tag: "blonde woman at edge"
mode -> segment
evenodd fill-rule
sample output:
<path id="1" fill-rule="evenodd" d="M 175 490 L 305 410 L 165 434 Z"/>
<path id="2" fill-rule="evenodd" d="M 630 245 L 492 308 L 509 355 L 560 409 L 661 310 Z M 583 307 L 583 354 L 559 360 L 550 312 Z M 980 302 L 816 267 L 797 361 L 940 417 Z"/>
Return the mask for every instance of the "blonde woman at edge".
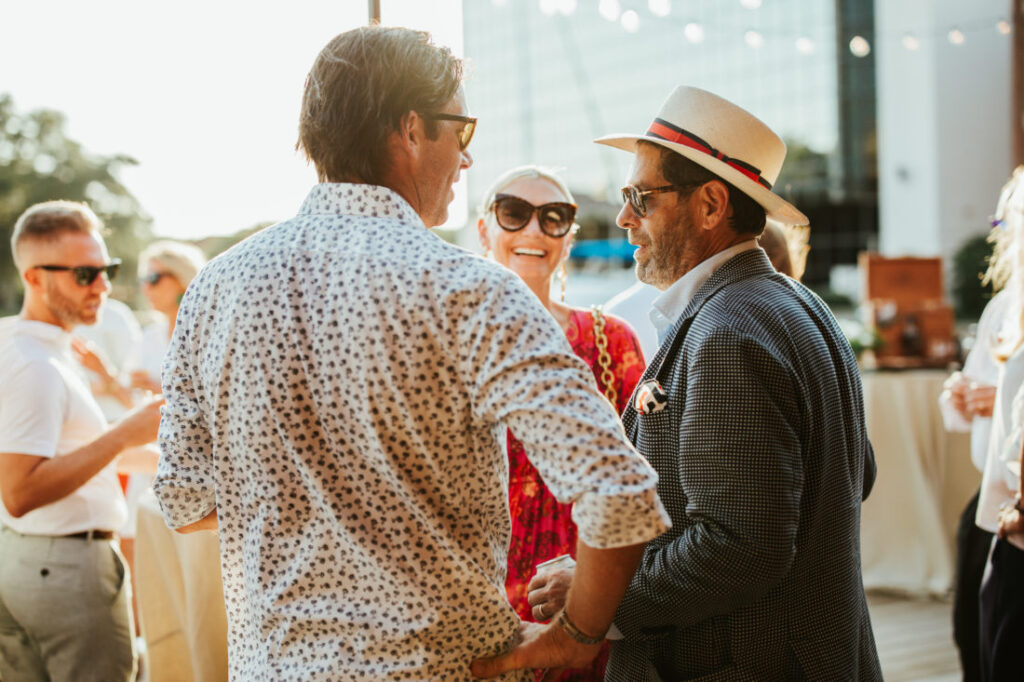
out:
<path id="1" fill-rule="evenodd" d="M 485 196 L 478 225 L 480 242 L 491 258 L 515 272 L 529 287 L 563 330 L 574 352 L 592 368 L 597 386 L 621 414 L 646 366 L 635 332 L 621 319 L 596 311 L 574 308 L 550 298 L 552 278 L 557 273 L 564 291 L 566 278 L 565 261 L 570 253 L 576 207 L 571 191 L 555 173 L 536 166 L 524 166 L 510 170 L 497 179 Z M 510 433 L 508 439 L 509 473 L 509 499 L 512 524 L 511 545 L 508 553 L 506 591 L 509 601 L 523 620 L 544 622 L 554 615 L 529 606 L 526 588 L 538 564 L 566 554 L 575 557 L 577 534 L 571 518 L 571 505 L 559 503 L 547 489 L 534 467 L 530 464 L 519 441 Z M 603 680 L 608 651 L 605 647 L 587 669 L 565 671 L 559 680 Z"/>
<path id="2" fill-rule="evenodd" d="M 172 335 L 180 303 L 186 289 L 206 261 L 205 256 L 199 248 L 188 244 L 166 240 L 156 242 L 144 249 L 139 258 L 139 278 L 143 293 L 150 305 L 159 315 L 156 320 L 144 328 L 141 345 L 140 368 L 130 374 L 132 388 L 160 393 L 160 368 Z"/>

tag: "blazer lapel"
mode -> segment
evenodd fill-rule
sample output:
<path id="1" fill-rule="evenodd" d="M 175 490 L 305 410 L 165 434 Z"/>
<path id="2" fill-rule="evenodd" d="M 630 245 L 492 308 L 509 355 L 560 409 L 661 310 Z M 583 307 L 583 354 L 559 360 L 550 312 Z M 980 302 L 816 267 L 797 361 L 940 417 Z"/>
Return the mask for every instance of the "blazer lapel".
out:
<path id="1" fill-rule="evenodd" d="M 625 432 L 632 442 L 636 443 L 638 426 L 637 413 L 634 407 L 635 391 L 647 381 L 653 379 L 660 382 L 665 367 L 673 362 L 681 347 L 691 323 L 704 304 L 718 291 L 725 286 L 746 278 L 775 272 L 763 249 L 752 249 L 736 255 L 716 270 L 698 290 L 672 327 L 639 381 L 633 395 L 623 411 L 622 418 Z"/>

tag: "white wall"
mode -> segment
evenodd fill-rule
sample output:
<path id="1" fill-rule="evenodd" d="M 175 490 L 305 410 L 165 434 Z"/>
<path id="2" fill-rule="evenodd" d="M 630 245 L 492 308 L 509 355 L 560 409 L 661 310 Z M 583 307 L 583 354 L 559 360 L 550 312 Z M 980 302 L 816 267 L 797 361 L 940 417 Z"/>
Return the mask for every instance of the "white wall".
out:
<path id="1" fill-rule="evenodd" d="M 880 211 L 880 250 L 887 255 L 951 256 L 966 238 L 985 232 L 1000 189 L 1012 169 L 1010 100 L 1012 39 L 996 31 L 996 22 L 1010 16 L 1009 0 L 876 0 L 876 56 L 878 92 L 878 143 Z M 952 45 L 946 36 L 953 27 L 959 27 L 966 39 L 962 45 Z M 908 32 L 920 41 L 917 51 L 906 50 L 901 41 Z"/>

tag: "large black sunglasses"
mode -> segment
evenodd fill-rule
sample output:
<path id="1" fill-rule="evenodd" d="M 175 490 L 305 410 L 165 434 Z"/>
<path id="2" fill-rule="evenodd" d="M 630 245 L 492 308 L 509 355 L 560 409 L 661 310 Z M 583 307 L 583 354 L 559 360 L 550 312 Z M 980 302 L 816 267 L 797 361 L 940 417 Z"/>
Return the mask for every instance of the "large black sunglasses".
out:
<path id="1" fill-rule="evenodd" d="M 621 189 L 623 202 L 629 204 L 633 212 L 639 217 L 645 217 L 647 213 L 646 201 L 646 197 L 652 194 L 673 191 L 679 191 L 699 186 L 705 183 L 696 182 L 694 183 L 667 185 L 650 189 L 643 190 L 633 185 L 627 185 Z"/>
<path id="2" fill-rule="evenodd" d="M 477 121 L 476 117 L 452 114 L 437 113 L 424 116 L 429 119 L 461 122 L 464 124 L 462 128 L 458 133 L 458 139 L 460 151 L 464 151 L 468 146 L 474 134 Z"/>
<path id="3" fill-rule="evenodd" d="M 105 273 L 108 281 L 113 280 L 116 276 L 119 270 L 121 263 L 121 259 L 112 259 L 106 266 L 79 266 L 73 267 L 69 266 L 47 265 L 33 266 L 36 268 L 48 271 L 68 271 L 72 272 L 75 282 L 80 286 L 88 286 L 92 284 L 101 273 Z"/>
<path id="4" fill-rule="evenodd" d="M 492 205 L 498 225 L 507 232 L 515 232 L 524 229 L 536 212 L 540 229 L 544 234 L 556 238 L 563 237 L 571 230 L 577 209 L 577 205 L 566 202 L 554 202 L 536 206 L 517 196 L 506 194 L 497 194 Z"/>

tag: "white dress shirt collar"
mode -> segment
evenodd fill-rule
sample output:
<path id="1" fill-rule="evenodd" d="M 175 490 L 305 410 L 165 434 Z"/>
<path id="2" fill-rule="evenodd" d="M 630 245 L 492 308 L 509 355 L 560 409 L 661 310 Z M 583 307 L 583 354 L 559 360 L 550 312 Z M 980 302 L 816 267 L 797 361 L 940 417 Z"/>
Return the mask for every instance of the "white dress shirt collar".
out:
<path id="1" fill-rule="evenodd" d="M 758 247 L 756 239 L 751 239 L 732 246 L 706 259 L 677 280 L 659 295 L 652 303 L 652 309 L 649 314 L 651 321 L 657 329 L 659 342 L 662 343 L 672 326 L 685 309 L 699 289 L 717 269 L 738 254 Z"/>

